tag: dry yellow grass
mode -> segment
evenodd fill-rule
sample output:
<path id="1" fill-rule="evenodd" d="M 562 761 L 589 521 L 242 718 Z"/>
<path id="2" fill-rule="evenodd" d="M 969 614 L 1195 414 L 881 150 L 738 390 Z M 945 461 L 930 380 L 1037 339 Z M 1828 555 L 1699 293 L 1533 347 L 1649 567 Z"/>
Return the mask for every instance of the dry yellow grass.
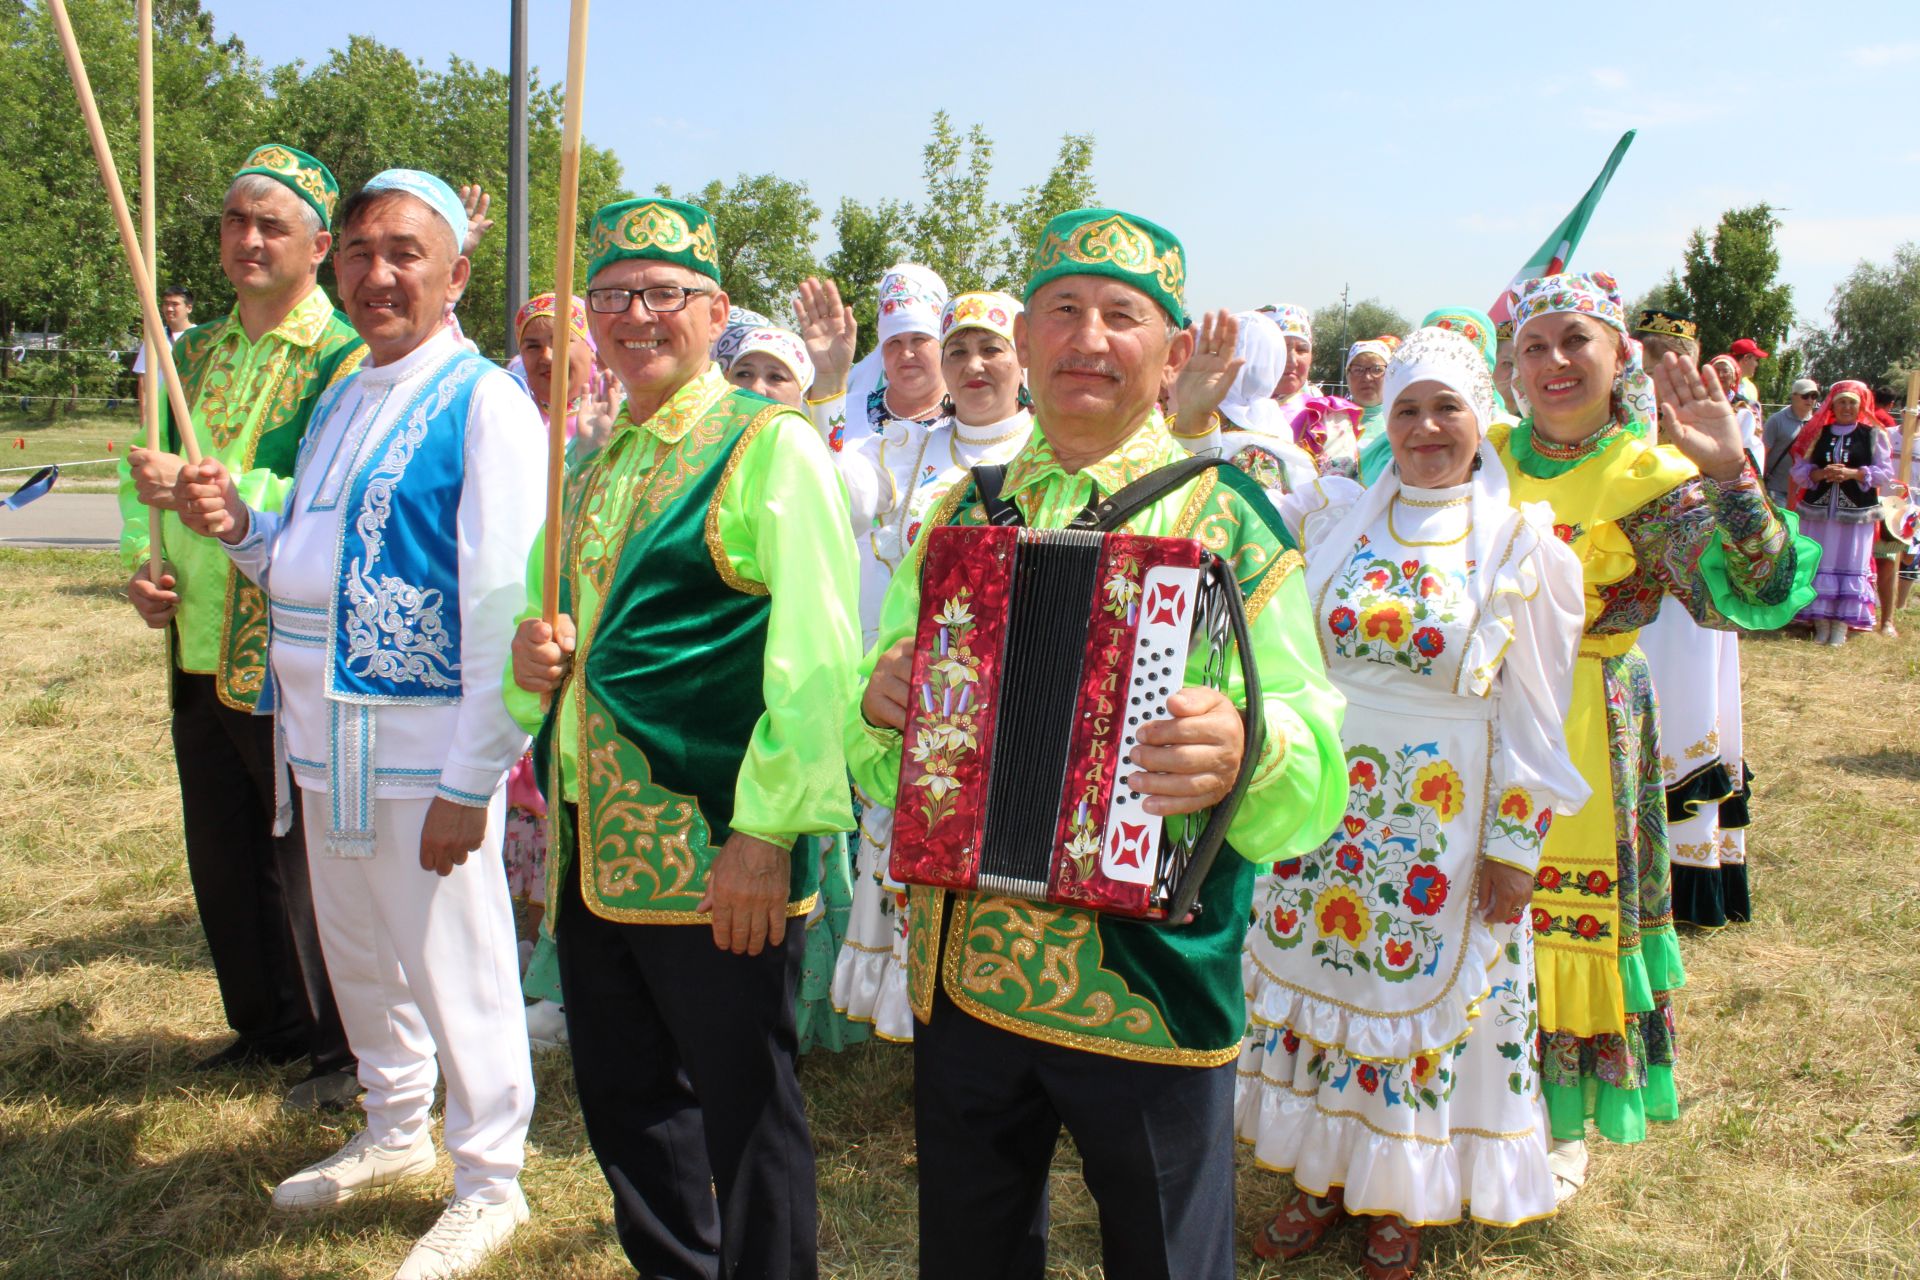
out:
<path id="1" fill-rule="evenodd" d="M 158 643 L 117 597 L 122 574 L 104 554 L 0 552 L 0 1139 L 0 1274 L 22 1277 L 385 1277 L 435 1216 L 451 1176 L 309 1220 L 275 1217 L 266 1200 L 275 1179 L 338 1145 L 348 1129 L 278 1111 L 284 1076 L 264 1070 L 195 1077 L 185 1067 L 225 1038 L 182 860 Z M 1453 1229 L 1430 1232 L 1426 1277 L 1779 1277 L 1820 1280 L 1920 1275 L 1920 1007 L 1914 975 L 1920 916 L 1920 615 L 1908 613 L 1909 638 L 1832 650 L 1767 637 L 1746 645 L 1750 752 L 1761 778 L 1752 850 L 1757 918 L 1752 925 L 1682 939 L 1691 980 L 1679 1007 L 1683 1119 L 1634 1149 L 1596 1145 L 1590 1185 L 1560 1219 L 1511 1232 Z M 896 1277 L 914 1274 L 909 1055 L 881 1045 L 803 1063 L 820 1158 L 823 1270 L 839 1277 Z M 564 1056 L 543 1059 L 526 1186 L 537 1217 L 486 1275 L 599 1278 L 631 1275 L 610 1235 L 606 1194 L 584 1143 Z M 1053 1259 L 1059 1276 L 1099 1275 L 1096 1216 L 1065 1151 L 1057 1166 Z M 1247 1167 L 1239 1187 L 1243 1238 L 1287 1191 L 1286 1179 Z M 1288 1277 L 1355 1275 L 1357 1240 L 1349 1234 Z"/>

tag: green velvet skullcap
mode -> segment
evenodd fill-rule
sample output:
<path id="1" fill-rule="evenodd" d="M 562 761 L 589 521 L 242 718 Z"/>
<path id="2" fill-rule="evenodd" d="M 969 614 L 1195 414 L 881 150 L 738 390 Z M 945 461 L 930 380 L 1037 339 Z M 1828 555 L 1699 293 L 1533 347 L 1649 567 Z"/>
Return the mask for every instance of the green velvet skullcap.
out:
<path id="1" fill-rule="evenodd" d="M 680 264 L 722 283 L 713 220 L 707 211 L 690 203 L 655 197 L 619 201 L 602 207 L 593 217 L 589 250 L 589 280 L 609 263 L 627 259 L 644 259 Z"/>
<path id="2" fill-rule="evenodd" d="M 1176 326 L 1184 327 L 1187 319 L 1183 304 L 1186 275 L 1183 247 L 1177 237 L 1158 224 L 1135 215 L 1108 208 L 1086 208 L 1059 214 L 1047 224 L 1033 257 L 1023 302 L 1029 301 L 1038 289 L 1057 277 L 1089 274 L 1106 276 L 1138 287 L 1154 298 Z"/>
<path id="3" fill-rule="evenodd" d="M 334 176 L 323 162 L 302 151 L 279 143 L 268 143 L 254 149 L 233 177 L 258 174 L 280 181 L 316 211 L 324 227 L 329 227 L 339 200 L 339 188 Z"/>

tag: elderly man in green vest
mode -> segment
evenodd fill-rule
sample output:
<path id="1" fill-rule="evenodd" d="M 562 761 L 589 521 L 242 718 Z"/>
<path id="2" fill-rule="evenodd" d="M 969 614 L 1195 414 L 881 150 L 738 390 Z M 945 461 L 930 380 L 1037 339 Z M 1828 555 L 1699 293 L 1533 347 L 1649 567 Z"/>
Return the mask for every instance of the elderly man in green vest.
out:
<path id="1" fill-rule="evenodd" d="M 853 827 L 839 722 L 854 697 L 856 563 L 845 496 L 821 437 L 800 413 L 728 384 L 708 355 L 727 318 L 713 223 L 704 209 L 660 198 L 607 205 L 593 218 L 588 306 L 599 350 L 628 395 L 604 447 L 570 479 L 562 556 L 558 627 L 539 621 L 543 546 L 534 548 L 527 619 L 515 639 L 508 704 L 536 738 L 535 755 L 555 815 L 548 892 L 578 1091 L 588 1136 L 615 1196 L 615 1227 L 631 1263 L 645 1276 L 803 1278 L 817 1274 L 814 1160 L 797 1079 L 794 999 L 802 957 L 802 922 L 816 898 L 820 867 L 795 840 Z"/>
<path id="2" fill-rule="evenodd" d="M 1201 887 L 1193 922 L 1163 927 L 992 894 L 913 890 L 909 991 L 920 1024 L 913 1042 L 922 1278 L 1040 1277 L 1045 1269 L 1048 1167 L 1063 1123 L 1073 1137 L 1100 1214 L 1106 1276 L 1230 1280 L 1234 1271 L 1233 1136 L 1235 1066 L 1246 1018 L 1240 970 L 1257 864 L 1298 855 L 1318 844 L 1339 819 L 1346 794 L 1340 696 L 1326 680 L 1296 551 L 1258 487 L 1226 468 L 1200 473 L 1139 510 L 1123 527 L 1140 535 L 1197 537 L 1229 562 L 1242 584 L 1261 693 L 1264 741 L 1223 850 Z M 1083 209 L 1053 219 L 1037 247 L 1015 338 L 1034 396 L 1035 435 L 1007 467 L 999 490 L 1029 528 L 1062 528 L 1088 505 L 1187 456 L 1156 408 L 1156 391 L 1195 351 L 1183 306 L 1184 249 L 1167 230 L 1115 209 Z M 1142 727 L 1128 783 L 1161 815 L 1207 809 L 1228 795 L 1245 751 L 1237 677 L 1225 693 L 1201 685 L 1197 652 L 1164 720 Z M 917 781 L 900 771 L 914 636 L 921 609 L 922 538 L 885 598 L 876 648 L 863 663 L 864 700 L 847 717 L 848 760 L 857 783 L 884 803 L 909 804 L 901 788 L 935 784 L 932 767 Z M 937 508 L 930 522 L 978 525 L 989 519 L 977 487 L 966 481 Z"/>
<path id="3" fill-rule="evenodd" d="M 316 928 L 300 824 L 287 837 L 274 838 L 273 720 L 252 714 L 265 674 L 267 617 L 265 594 L 235 570 L 216 542 L 190 534 L 174 513 L 173 483 L 180 469 L 179 440 L 164 398 L 161 406 L 166 452 L 135 448 L 120 469 L 121 547 L 131 602 L 150 627 L 170 629 L 172 733 L 180 781 L 189 872 L 233 1041 L 197 1065 L 203 1069 L 256 1060 L 280 1062 L 310 1056 L 311 1072 L 287 1098 L 295 1107 L 344 1105 L 357 1090 L 353 1061 L 330 988 Z M 253 150 L 229 186 L 221 216 L 221 262 L 238 298 L 234 312 L 182 334 L 173 351 L 201 447 L 228 468 L 247 503 L 276 508 L 284 495 L 312 407 L 324 389 L 359 366 L 365 346 L 316 281 L 331 244 L 329 224 L 340 193 L 328 167 L 296 148 L 269 143 Z M 163 577 L 149 581 L 149 506 L 163 508 Z"/>

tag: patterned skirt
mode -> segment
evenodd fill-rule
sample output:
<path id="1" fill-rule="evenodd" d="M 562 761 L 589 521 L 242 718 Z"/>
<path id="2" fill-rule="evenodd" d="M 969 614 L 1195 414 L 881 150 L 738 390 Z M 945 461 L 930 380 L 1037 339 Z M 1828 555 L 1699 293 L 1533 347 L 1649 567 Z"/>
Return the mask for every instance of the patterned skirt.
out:
<path id="1" fill-rule="evenodd" d="M 1816 597 L 1798 616 L 1801 621 L 1833 620 L 1845 623 L 1850 629 L 1871 630 L 1877 623 L 1878 599 L 1872 555 L 1878 524 L 1873 522 L 1851 523 L 1823 519 L 1802 513 L 1799 532 L 1817 542 L 1823 550 L 1814 582 Z"/>
<path id="2" fill-rule="evenodd" d="M 1678 1119 L 1674 1074 L 1674 1029 L 1671 994 L 1685 983 L 1673 922 L 1670 848 L 1654 692 L 1646 660 L 1638 648 L 1601 660 L 1609 741 L 1610 780 L 1596 782 L 1592 804 L 1613 793 L 1620 966 L 1627 1015 L 1621 1033 L 1590 1036 L 1543 1030 L 1540 1039 L 1542 1083 L 1556 1141 L 1583 1140 L 1588 1119 L 1612 1142 L 1629 1143 L 1644 1139 L 1648 1122 Z"/>

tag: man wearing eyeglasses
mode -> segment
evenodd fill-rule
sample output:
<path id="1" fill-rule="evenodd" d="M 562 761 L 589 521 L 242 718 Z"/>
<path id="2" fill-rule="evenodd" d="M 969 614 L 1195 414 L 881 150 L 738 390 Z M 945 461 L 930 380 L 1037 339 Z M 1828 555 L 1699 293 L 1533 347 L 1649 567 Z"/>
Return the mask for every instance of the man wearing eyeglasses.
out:
<path id="1" fill-rule="evenodd" d="M 802 922 L 817 897 L 819 861 L 795 852 L 796 839 L 853 828 L 839 720 L 854 701 L 856 562 L 845 495 L 821 436 L 801 413 L 729 384 L 708 356 L 727 319 L 713 220 L 704 209 L 664 198 L 609 204 L 593 218 L 587 303 L 597 346 L 627 394 L 606 444 L 570 479 L 563 547 L 557 624 L 540 620 L 543 548 L 533 551 L 528 606 L 513 647 L 508 706 L 535 738 L 535 763 L 554 812 L 546 919 L 556 940 L 576 1082 L 587 1133 L 615 1197 L 615 1229 L 633 1266 L 648 1276 L 805 1278 L 817 1275 L 815 1182 L 811 1142 L 795 1071 L 795 996 L 802 956 Z"/>
<path id="2" fill-rule="evenodd" d="M 1766 418 L 1762 431 L 1762 441 L 1765 453 L 1763 477 L 1768 495 L 1776 505 L 1784 508 L 1788 503 L 1792 461 L 1790 447 L 1819 404 L 1821 394 L 1818 384 L 1810 378 L 1800 378 L 1792 384 L 1789 404 Z"/>

